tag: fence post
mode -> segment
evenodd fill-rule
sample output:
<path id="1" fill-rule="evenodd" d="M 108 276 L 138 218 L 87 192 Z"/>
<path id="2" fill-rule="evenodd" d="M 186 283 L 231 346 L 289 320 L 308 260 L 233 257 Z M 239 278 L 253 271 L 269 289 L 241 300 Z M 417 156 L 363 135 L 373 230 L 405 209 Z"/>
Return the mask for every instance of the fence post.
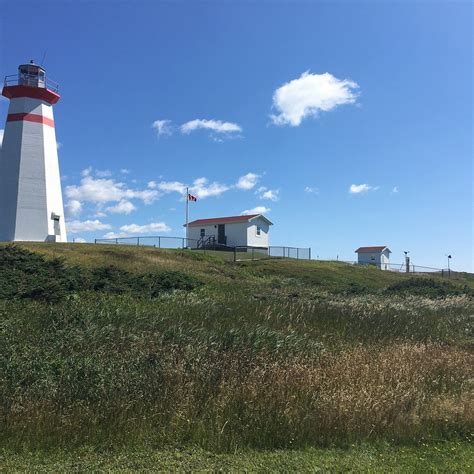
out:
<path id="1" fill-rule="evenodd" d="M 137 237 L 137 246 L 141 245 L 140 244 L 140 237 Z"/>
<path id="2" fill-rule="evenodd" d="M 311 260 L 311 248 L 307 249 L 309 250 L 309 260 Z"/>
<path id="3" fill-rule="evenodd" d="M 97 239 L 94 239 L 94 244 L 97 244 Z"/>
<path id="4" fill-rule="evenodd" d="M 182 238 L 182 248 L 185 249 L 185 238 Z"/>
<path id="5" fill-rule="evenodd" d="M 234 247 L 234 263 L 235 263 L 237 259 L 237 254 L 236 256 L 237 252 L 237 247 Z"/>
<path id="6" fill-rule="evenodd" d="M 159 235 L 158 240 L 158 248 L 161 249 L 161 238 Z"/>
<path id="7" fill-rule="evenodd" d="M 118 238 L 116 238 L 115 241 L 116 244 L 118 244 Z"/>
<path id="8" fill-rule="evenodd" d="M 297 248 L 297 260 L 299 260 L 299 248 Z"/>
<path id="9" fill-rule="evenodd" d="M 254 253 L 255 249 L 253 247 L 252 249 L 252 262 L 254 259 Z"/>

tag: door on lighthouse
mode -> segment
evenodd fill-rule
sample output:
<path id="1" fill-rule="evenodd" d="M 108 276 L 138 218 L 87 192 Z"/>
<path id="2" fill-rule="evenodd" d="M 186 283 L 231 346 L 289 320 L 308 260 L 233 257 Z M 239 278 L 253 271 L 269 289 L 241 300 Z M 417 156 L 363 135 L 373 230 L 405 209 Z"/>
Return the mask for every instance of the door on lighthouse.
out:
<path id="1" fill-rule="evenodd" d="M 225 224 L 218 224 L 218 244 L 221 244 L 226 245 L 225 226 Z"/>

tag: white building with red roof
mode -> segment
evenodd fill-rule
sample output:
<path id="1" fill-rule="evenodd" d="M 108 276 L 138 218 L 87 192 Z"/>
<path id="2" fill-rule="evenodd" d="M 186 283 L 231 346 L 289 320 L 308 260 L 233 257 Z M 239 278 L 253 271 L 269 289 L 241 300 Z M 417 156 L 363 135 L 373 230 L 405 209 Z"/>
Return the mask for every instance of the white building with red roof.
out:
<path id="1" fill-rule="evenodd" d="M 386 246 L 371 246 L 367 247 L 360 247 L 355 251 L 358 255 L 358 263 L 366 265 L 375 265 L 380 269 L 385 270 L 389 269 L 390 260 L 390 256 L 391 250 Z"/>
<path id="2" fill-rule="evenodd" d="M 269 227 L 274 224 L 262 214 L 253 214 L 251 215 L 246 215 L 201 219 L 195 220 L 188 223 L 188 246 L 192 248 L 207 246 L 249 247 L 259 249 L 267 249 L 269 245 Z"/>

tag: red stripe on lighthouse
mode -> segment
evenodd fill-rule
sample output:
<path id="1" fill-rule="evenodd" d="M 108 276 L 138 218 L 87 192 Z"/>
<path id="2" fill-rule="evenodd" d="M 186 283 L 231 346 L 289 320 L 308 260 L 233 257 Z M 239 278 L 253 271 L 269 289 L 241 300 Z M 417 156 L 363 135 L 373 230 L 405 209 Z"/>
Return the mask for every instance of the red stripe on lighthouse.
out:
<path id="1" fill-rule="evenodd" d="M 32 122 L 39 123 L 50 126 L 54 128 L 54 120 L 41 115 L 25 113 L 18 113 L 16 114 L 9 114 L 7 117 L 7 122 L 16 121 L 27 121 Z"/>

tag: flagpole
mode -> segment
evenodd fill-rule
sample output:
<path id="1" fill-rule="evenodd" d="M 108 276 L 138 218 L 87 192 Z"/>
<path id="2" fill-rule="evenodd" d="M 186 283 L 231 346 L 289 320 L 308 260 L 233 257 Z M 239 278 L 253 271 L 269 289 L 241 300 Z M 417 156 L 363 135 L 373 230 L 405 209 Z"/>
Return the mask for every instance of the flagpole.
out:
<path id="1" fill-rule="evenodd" d="M 185 196 L 186 202 L 186 243 L 185 248 L 188 248 L 188 228 L 189 210 L 189 189 L 190 188 L 186 187 L 186 198 Z"/>

